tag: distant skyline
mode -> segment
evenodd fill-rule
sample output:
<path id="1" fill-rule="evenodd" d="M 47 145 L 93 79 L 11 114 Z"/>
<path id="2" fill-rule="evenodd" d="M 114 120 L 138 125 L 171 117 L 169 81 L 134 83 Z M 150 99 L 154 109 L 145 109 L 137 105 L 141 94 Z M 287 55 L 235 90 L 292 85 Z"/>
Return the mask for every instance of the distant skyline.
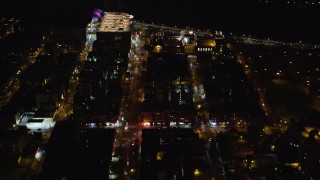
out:
<path id="1" fill-rule="evenodd" d="M 119 11 L 121 9 L 126 12 L 131 13 L 139 20 L 144 20 L 148 22 L 163 23 L 167 25 L 187 26 L 213 30 L 220 30 L 224 32 L 232 32 L 242 34 L 249 34 L 260 37 L 268 37 L 283 40 L 293 40 L 291 41 L 306 40 L 315 43 L 320 42 L 320 29 L 317 24 L 320 16 L 320 4 L 310 5 L 301 3 L 290 5 L 281 2 L 288 2 L 286 1 L 270 1 L 270 3 L 263 3 L 258 0 L 221 0 L 208 3 L 206 0 L 188 1 L 176 0 L 172 1 L 168 0 L 155 1 L 145 0 L 120 0 L 116 1 L 88 0 L 48 0 L 44 1 L 36 0 L 25 1 L 19 0 L 13 0 L 9 2 L 9 6 L 1 6 L 1 16 L 22 16 L 31 19 L 31 23 L 35 17 L 39 20 L 39 25 L 41 20 L 49 24 L 60 26 L 79 26 L 85 24 L 90 18 L 90 11 L 95 8 L 99 8 L 109 11 Z"/>

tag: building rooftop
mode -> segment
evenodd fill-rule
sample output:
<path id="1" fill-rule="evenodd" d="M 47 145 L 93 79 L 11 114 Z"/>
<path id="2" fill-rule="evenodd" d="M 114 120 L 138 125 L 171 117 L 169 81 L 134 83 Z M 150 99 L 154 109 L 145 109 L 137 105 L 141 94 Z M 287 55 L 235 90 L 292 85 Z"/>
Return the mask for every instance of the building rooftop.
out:
<path id="1" fill-rule="evenodd" d="M 129 14 L 125 13 L 117 12 L 105 12 L 103 17 L 101 19 L 100 26 L 99 24 L 98 32 L 130 32 L 131 29 L 130 28 L 131 21 L 133 18 L 133 16 Z"/>

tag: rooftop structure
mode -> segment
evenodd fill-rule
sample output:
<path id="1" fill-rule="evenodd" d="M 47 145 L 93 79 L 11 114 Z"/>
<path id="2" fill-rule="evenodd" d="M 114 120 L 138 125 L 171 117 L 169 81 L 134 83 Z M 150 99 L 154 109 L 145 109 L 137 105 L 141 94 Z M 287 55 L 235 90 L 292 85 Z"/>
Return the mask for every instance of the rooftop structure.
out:
<path id="1" fill-rule="evenodd" d="M 112 12 L 105 12 L 104 16 L 101 18 L 101 22 L 98 29 L 98 32 L 130 32 L 131 28 L 130 27 L 131 21 L 133 18 L 133 16 L 126 13 Z"/>
<path id="2" fill-rule="evenodd" d="M 24 112 L 24 113 L 16 115 L 16 125 L 19 126 L 26 126 L 29 131 L 29 133 L 38 132 L 45 132 L 54 127 L 56 122 L 54 121 L 53 121 L 52 117 L 46 116 L 36 116 L 36 113 L 34 112 Z"/>

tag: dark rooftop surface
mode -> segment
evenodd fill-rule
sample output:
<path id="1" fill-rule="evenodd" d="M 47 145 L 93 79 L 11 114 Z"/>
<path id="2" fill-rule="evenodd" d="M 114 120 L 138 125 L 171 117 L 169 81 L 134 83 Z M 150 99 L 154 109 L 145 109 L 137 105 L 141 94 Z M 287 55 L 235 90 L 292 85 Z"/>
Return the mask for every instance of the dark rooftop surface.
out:
<path id="1" fill-rule="evenodd" d="M 40 179 L 60 179 L 64 177 L 72 179 L 107 179 L 109 164 L 111 160 L 112 146 L 114 140 L 115 130 L 113 129 L 90 129 L 82 130 L 76 129 L 75 125 L 71 122 L 57 122 L 55 128 L 47 145 L 47 155 L 45 163 L 44 161 L 43 171 L 41 174 Z"/>

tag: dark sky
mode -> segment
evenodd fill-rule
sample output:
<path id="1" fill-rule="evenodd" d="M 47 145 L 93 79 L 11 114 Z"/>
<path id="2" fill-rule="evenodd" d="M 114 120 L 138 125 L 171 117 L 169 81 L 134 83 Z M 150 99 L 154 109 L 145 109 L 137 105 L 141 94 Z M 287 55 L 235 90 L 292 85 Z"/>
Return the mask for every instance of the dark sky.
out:
<path id="1" fill-rule="evenodd" d="M 131 0 L 139 2 L 138 4 L 144 4 L 144 8 L 139 12 L 141 6 L 136 7 L 135 11 L 137 18 L 144 18 L 156 21 L 157 20 L 173 24 L 178 23 L 185 25 L 193 26 L 193 25 L 205 28 L 216 29 L 229 32 L 237 32 L 247 34 L 253 34 L 261 36 L 271 36 L 280 39 L 305 39 L 318 41 L 320 44 L 320 30 L 319 26 L 320 18 L 320 4 L 315 6 L 307 6 L 303 4 L 292 5 L 288 5 L 279 2 L 288 2 L 281 0 L 274 0 L 276 3 L 266 4 L 259 3 L 259 0 L 216 0 L 212 1 L 204 0 L 185 1 L 179 0 L 161 0 L 159 4 L 153 5 L 152 1 L 144 0 Z"/>
<path id="2" fill-rule="evenodd" d="M 197 27 L 214 30 L 221 30 L 225 32 L 233 32 L 243 34 L 250 34 L 263 37 L 273 37 L 277 39 L 304 40 L 314 41 L 320 43 L 320 29 L 319 24 L 320 20 L 320 4 L 316 5 L 305 5 L 304 2 L 309 0 L 294 0 L 299 3 L 292 5 L 284 4 L 289 0 L 269 0 L 269 4 L 259 3 L 259 0 L 192 0 L 160 0 L 156 1 L 148 0 L 54 0 L 10 0 L 8 6 L 0 6 L 1 14 L 7 16 L 18 16 L 29 17 L 30 23 L 41 23 L 45 22 L 50 24 L 68 26 L 78 26 L 86 23 L 90 18 L 90 13 L 93 8 L 97 7 L 104 10 L 115 11 L 119 11 L 120 7 L 125 11 L 133 14 L 137 19 L 149 22 L 157 22 L 172 25 Z"/>

